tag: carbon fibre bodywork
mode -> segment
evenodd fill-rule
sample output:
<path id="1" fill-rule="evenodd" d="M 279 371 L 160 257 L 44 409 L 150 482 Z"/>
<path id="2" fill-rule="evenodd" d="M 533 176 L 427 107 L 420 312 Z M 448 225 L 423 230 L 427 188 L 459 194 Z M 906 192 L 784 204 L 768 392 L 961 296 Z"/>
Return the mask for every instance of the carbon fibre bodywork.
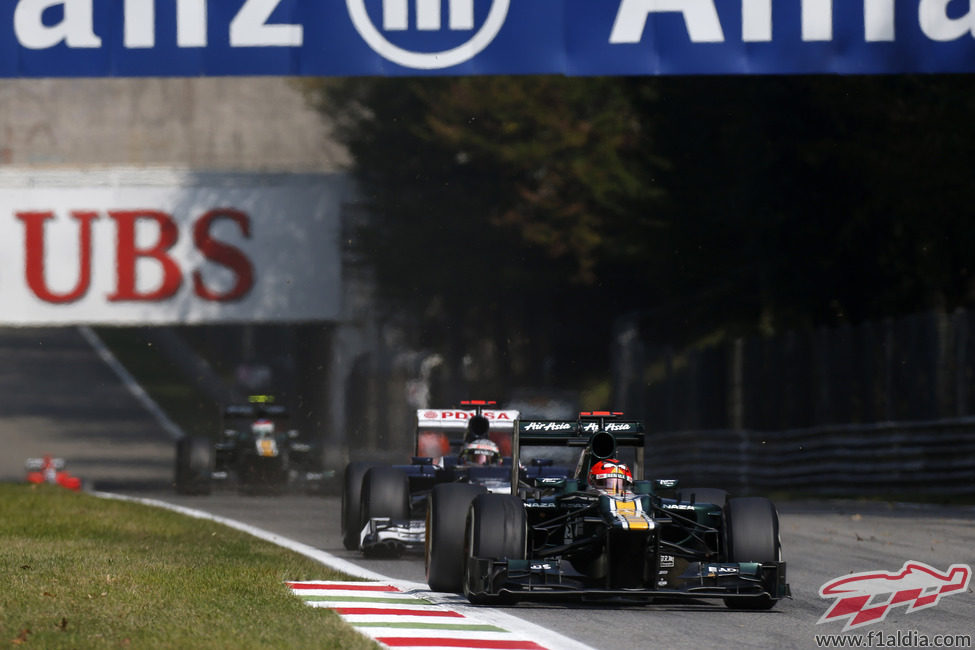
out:
<path id="1" fill-rule="evenodd" d="M 487 492 L 506 493 L 510 491 L 510 457 L 506 458 L 503 465 L 490 467 L 459 465 L 454 458 L 443 458 L 443 464 L 434 464 L 433 459 L 426 457 L 414 457 L 412 465 L 395 465 L 382 469 L 400 472 L 407 477 L 409 488 L 409 516 L 405 518 L 385 517 L 371 517 L 366 519 L 360 534 L 359 545 L 362 550 L 373 554 L 394 555 L 407 551 L 418 551 L 423 549 L 425 542 L 425 523 L 428 499 L 434 485 L 450 483 L 482 486 Z M 533 481 L 548 477 L 564 479 L 569 469 L 542 463 L 535 463 L 521 470 L 525 480 Z"/>
<path id="2" fill-rule="evenodd" d="M 578 421 L 519 421 L 512 446 L 516 460 L 523 445 L 558 444 L 580 448 L 580 457 L 572 479 L 519 479 L 509 496 L 477 498 L 469 508 L 465 546 L 463 591 L 472 602 L 484 602 L 572 598 L 588 600 L 619 598 L 635 601 L 721 599 L 731 608 L 768 609 L 779 599 L 791 597 L 779 541 L 777 513 L 769 500 L 758 497 L 727 498 L 721 503 L 699 501 L 679 493 L 676 480 L 644 480 L 639 475 L 645 436 L 640 422 L 622 420 L 619 413 L 583 414 Z M 589 468 L 599 460 L 619 455 L 624 447 L 634 448 L 637 479 L 626 492 L 610 493 L 592 488 L 586 481 Z M 478 520 L 499 522 L 503 518 L 503 525 L 481 526 Z M 500 534 L 509 537 L 500 546 L 491 536 Z M 716 497 L 725 493 L 714 489 L 701 492 Z"/>

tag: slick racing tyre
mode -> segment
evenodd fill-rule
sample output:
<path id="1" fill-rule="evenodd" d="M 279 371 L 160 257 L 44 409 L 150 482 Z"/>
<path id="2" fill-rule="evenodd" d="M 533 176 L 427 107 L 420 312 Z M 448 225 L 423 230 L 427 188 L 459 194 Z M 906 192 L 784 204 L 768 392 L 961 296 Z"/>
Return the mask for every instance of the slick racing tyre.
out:
<path id="1" fill-rule="evenodd" d="M 763 497 L 740 497 L 728 499 L 724 514 L 724 520 L 727 554 L 727 562 L 774 562 L 781 561 L 781 548 L 777 512 L 771 501 Z M 763 610 L 772 608 L 776 602 L 768 597 L 755 598 L 745 597 L 729 597 L 723 600 L 728 607 L 736 609 L 750 609 Z"/>
<path id="2" fill-rule="evenodd" d="M 471 584 L 476 569 L 472 562 L 476 559 L 511 560 L 524 560 L 526 555 L 527 520 L 523 502 L 517 496 L 500 494 L 483 494 L 476 497 L 470 505 L 465 536 L 463 587 L 464 594 L 473 604 L 490 604 L 499 602 L 501 598 L 495 595 L 478 593 L 476 584 Z"/>
<path id="3" fill-rule="evenodd" d="M 398 469 L 387 467 L 374 467 L 367 471 L 363 480 L 361 506 L 361 520 L 363 525 L 372 518 L 387 517 L 391 519 L 409 520 L 410 510 L 409 479 L 405 472 Z"/>
<path id="4" fill-rule="evenodd" d="M 488 491 L 484 486 L 452 483 L 435 485 L 428 500 L 425 541 L 425 566 L 427 582 L 431 590 L 442 592 L 460 592 L 462 587 L 464 564 L 463 560 L 465 525 L 468 510 L 475 497 Z"/>
<path id="5" fill-rule="evenodd" d="M 724 507 L 728 498 L 728 494 L 726 490 L 715 488 L 682 488 L 677 491 L 677 496 L 679 501 L 683 502 L 708 503 Z"/>
<path id="6" fill-rule="evenodd" d="M 361 520 L 361 500 L 363 480 L 368 470 L 379 465 L 375 463 L 365 462 L 353 462 L 348 464 L 345 470 L 341 506 L 341 529 L 344 547 L 348 550 L 357 550 L 359 546 L 359 536 L 365 522 Z"/>
<path id="7" fill-rule="evenodd" d="M 205 495 L 211 493 L 212 447 L 209 439 L 200 437 L 183 437 L 177 443 L 175 470 L 175 489 L 178 494 L 195 495 Z"/>

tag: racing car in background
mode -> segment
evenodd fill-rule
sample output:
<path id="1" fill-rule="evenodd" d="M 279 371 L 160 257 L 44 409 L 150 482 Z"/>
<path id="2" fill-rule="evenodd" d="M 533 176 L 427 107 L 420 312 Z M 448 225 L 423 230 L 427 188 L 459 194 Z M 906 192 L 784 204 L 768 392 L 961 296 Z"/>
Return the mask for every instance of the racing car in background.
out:
<path id="1" fill-rule="evenodd" d="M 41 484 L 46 483 L 59 485 L 74 491 L 80 491 L 82 487 L 82 480 L 66 471 L 66 461 L 61 458 L 55 458 L 48 455 L 41 458 L 27 458 L 25 465 L 27 471 L 26 478 L 27 482 L 34 484 Z"/>
<path id="2" fill-rule="evenodd" d="M 442 503 L 430 522 L 427 578 L 432 590 L 462 592 L 474 603 L 575 597 L 585 599 L 667 600 L 722 599 L 731 608 L 767 609 L 790 594 L 781 549 L 776 508 L 768 499 L 757 497 L 730 497 L 717 487 L 679 490 L 675 479 L 642 480 L 644 437 L 643 424 L 613 412 L 584 412 L 575 420 L 521 420 L 514 426 L 512 469 L 517 467 L 524 446 L 557 444 L 580 449 L 576 470 L 567 477 L 521 477 L 513 470 L 511 492 L 483 494 Z M 630 453 L 635 473 L 620 458 Z M 434 575 L 429 569 L 436 564 L 443 569 Z"/>
<path id="3" fill-rule="evenodd" d="M 318 449 L 302 439 L 298 431 L 285 426 L 290 416 L 285 406 L 276 404 L 273 395 L 256 395 L 248 397 L 248 403 L 226 405 L 222 411 L 222 431 L 216 441 L 206 437 L 185 437 L 177 442 L 175 469 L 175 488 L 179 494 L 209 494 L 215 486 L 234 486 L 243 492 L 301 490 L 312 493 L 319 491 L 326 476 Z"/>
<path id="4" fill-rule="evenodd" d="M 414 443 L 415 453 L 410 464 L 386 466 L 368 462 L 350 462 L 345 471 L 342 498 L 342 529 L 344 546 L 349 550 L 361 550 L 367 554 L 395 555 L 424 548 L 427 508 L 427 501 L 439 485 L 450 484 L 471 495 L 483 492 L 510 492 L 511 468 L 510 448 L 513 425 L 518 416 L 517 411 L 492 408 L 497 402 L 481 400 L 468 400 L 455 409 L 418 409 Z M 553 467 L 551 463 L 536 463 L 527 471 L 533 476 L 558 474 L 564 476 L 569 469 Z"/>

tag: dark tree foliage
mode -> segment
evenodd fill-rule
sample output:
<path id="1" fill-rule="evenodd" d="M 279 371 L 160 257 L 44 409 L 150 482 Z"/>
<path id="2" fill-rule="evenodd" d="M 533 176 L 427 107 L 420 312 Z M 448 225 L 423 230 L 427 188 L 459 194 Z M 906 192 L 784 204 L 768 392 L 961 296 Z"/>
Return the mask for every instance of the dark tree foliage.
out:
<path id="1" fill-rule="evenodd" d="M 634 278 L 626 269 L 645 265 L 646 241 L 655 239 L 662 226 L 652 209 L 661 192 L 653 179 L 661 163 L 637 107 L 650 100 L 651 85 L 596 79 L 484 77 L 463 79 L 386 80 L 382 79 L 331 81 L 318 90 L 323 109 L 339 119 L 339 134 L 356 160 L 355 172 L 373 218 L 357 235 L 356 250 L 373 271 L 386 301 L 421 322 L 419 345 L 460 350 L 486 338 L 493 341 L 514 379 L 528 381 L 552 380 L 562 372 L 574 379 L 598 362 L 605 370 L 606 338 L 619 311 L 643 308 L 644 298 L 634 285 L 652 277 Z M 564 367 L 551 366 L 556 357 Z"/>
<path id="2" fill-rule="evenodd" d="M 975 97 L 968 77 L 765 77 L 668 80 L 666 118 L 678 126 L 663 146 L 675 169 L 689 172 L 668 179 L 668 187 L 689 211 L 689 223 L 680 229 L 679 251 L 699 250 L 685 255 L 693 264 L 680 289 L 686 297 L 704 291 L 701 320 L 715 326 L 741 309 L 735 320 L 748 331 L 853 322 L 940 306 L 950 308 L 969 303 L 972 297 L 970 275 L 975 227 L 970 215 L 975 196 L 966 161 L 975 142 L 971 118 Z M 704 203 L 691 204 L 695 187 Z"/>
<path id="3" fill-rule="evenodd" d="M 360 258 L 370 265 L 387 300 L 422 325 L 420 345 L 453 345 L 458 352 L 484 338 L 497 342 L 507 370 L 518 375 L 556 358 L 556 374 L 606 370 L 608 338 L 618 316 L 638 314 L 648 337 L 661 343 L 688 344 L 715 331 L 735 335 L 864 320 L 937 306 L 947 308 L 970 304 L 975 295 L 972 277 L 975 228 L 971 157 L 975 142 L 975 96 L 969 76 L 813 77 L 576 78 L 528 77 L 332 80 L 314 87 L 322 109 L 339 122 L 339 135 L 349 147 L 373 220 L 356 238 Z"/>

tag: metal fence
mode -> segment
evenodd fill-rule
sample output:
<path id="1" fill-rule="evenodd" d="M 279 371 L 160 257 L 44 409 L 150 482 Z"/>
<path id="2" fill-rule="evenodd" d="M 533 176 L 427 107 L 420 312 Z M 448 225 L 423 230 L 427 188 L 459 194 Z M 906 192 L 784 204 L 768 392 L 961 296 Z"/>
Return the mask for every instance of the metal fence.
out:
<path id="1" fill-rule="evenodd" d="M 741 494 L 762 493 L 781 490 L 820 495 L 975 495 L 975 417 L 954 420 L 823 427 L 767 432 L 748 430 L 722 430 L 690 431 L 654 434 L 648 441 L 645 459 L 647 475 L 657 478 L 678 478 L 684 487 L 722 487 Z"/>
<path id="2" fill-rule="evenodd" d="M 634 323 L 622 323 L 617 336 L 614 375 L 615 405 L 643 419 L 655 434 L 648 456 L 648 470 L 658 476 L 668 474 L 687 482 L 726 486 L 741 491 L 790 489 L 822 494 L 917 492 L 975 494 L 975 364 L 975 319 L 962 310 L 949 314 L 933 312 L 839 328 L 789 333 L 776 337 L 741 339 L 719 346 L 681 351 L 653 346 L 642 340 Z"/>
<path id="3" fill-rule="evenodd" d="M 739 339 L 722 345 L 678 351 L 643 342 L 633 327 L 623 327 L 617 337 L 614 385 L 616 405 L 644 419 L 650 429 L 664 431 L 719 428 L 773 430 L 842 424 L 945 419 L 975 415 L 975 344 L 975 320 L 964 310 L 949 314 L 933 312 L 839 328 L 786 333 L 780 336 Z"/>

